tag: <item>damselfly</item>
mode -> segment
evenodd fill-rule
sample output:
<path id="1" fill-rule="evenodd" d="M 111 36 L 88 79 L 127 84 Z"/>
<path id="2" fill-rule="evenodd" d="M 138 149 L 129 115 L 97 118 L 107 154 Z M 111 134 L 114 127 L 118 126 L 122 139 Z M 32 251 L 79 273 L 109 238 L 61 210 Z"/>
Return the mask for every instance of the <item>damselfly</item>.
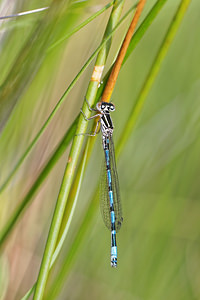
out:
<path id="1" fill-rule="evenodd" d="M 116 233 L 120 228 L 123 220 L 122 215 L 122 211 L 120 199 L 119 188 L 119 184 L 116 166 L 115 157 L 114 146 L 112 137 L 114 128 L 110 113 L 115 110 L 115 106 L 111 103 L 103 102 L 98 102 L 95 109 L 91 108 L 87 100 L 86 101 L 90 110 L 97 112 L 95 115 L 88 118 L 85 115 L 81 109 L 81 111 L 86 121 L 99 117 L 94 133 L 86 135 L 94 136 L 98 133 L 99 122 L 101 127 L 103 150 L 104 150 L 105 158 L 104 164 L 102 170 L 100 188 L 100 198 L 101 210 L 104 222 L 108 229 L 111 230 L 111 267 L 117 267 L 117 252 Z"/>

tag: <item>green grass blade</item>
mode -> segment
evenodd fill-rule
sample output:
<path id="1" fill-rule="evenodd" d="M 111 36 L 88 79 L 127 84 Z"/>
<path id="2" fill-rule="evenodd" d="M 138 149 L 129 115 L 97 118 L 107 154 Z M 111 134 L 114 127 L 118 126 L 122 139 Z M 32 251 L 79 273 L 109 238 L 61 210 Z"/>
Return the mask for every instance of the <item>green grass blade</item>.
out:
<path id="1" fill-rule="evenodd" d="M 34 291 L 35 290 L 36 282 L 31 289 L 20 299 L 22 300 L 26 300 L 30 299 L 30 297 Z"/>
<path id="2" fill-rule="evenodd" d="M 123 63 L 124 64 L 128 58 L 139 42 L 145 33 L 146 31 L 152 23 L 153 21 L 156 17 L 167 1 L 168 0 L 158 0 L 152 8 L 145 19 L 144 20 L 141 25 L 136 31 L 134 35 L 131 40 L 130 44 L 126 53 Z"/>
<path id="3" fill-rule="evenodd" d="M 96 13 L 94 14 L 90 17 L 84 21 L 68 34 L 65 36 L 61 38 L 50 46 L 47 51 L 48 52 L 52 50 L 66 40 L 81 29 L 100 15 L 113 5 L 114 1 L 112 1 L 106 5 Z"/>

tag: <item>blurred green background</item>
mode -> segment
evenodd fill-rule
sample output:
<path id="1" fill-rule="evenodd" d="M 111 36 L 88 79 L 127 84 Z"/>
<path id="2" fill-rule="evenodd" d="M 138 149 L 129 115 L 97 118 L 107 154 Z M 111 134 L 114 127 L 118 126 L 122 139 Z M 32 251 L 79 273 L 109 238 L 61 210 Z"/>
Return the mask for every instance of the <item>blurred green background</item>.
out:
<path id="1" fill-rule="evenodd" d="M 199 103 L 200 77 L 200 0 L 192 0 L 186 14 L 147 99 L 136 126 L 118 161 L 118 168 L 124 219 L 122 228 L 117 236 L 119 258 L 118 269 L 110 268 L 110 233 L 104 226 L 99 209 L 95 213 L 93 220 L 84 240 L 78 244 L 78 253 L 71 262 L 61 292 L 55 299 L 77 299 L 187 300 L 200 299 L 200 158 L 200 107 Z M 2 119 L 0 141 L 0 183 L 2 184 L 38 131 L 67 87 L 89 57 L 100 43 L 110 14 L 110 9 L 67 40 L 46 54 L 46 50 L 50 45 L 105 5 L 106 1 L 81 1 L 73 4 L 63 1 L 63 9 L 58 18 L 49 29 L 41 33 L 42 28 L 46 26 L 45 12 L 13 19 L 0 23 L 0 82 L 1 86 L 0 111 Z M 20 299 L 36 280 L 54 208 L 68 156 L 69 147 L 43 184 L 2 248 L 0 264 L 0 299 Z M 0 194 L 0 225 L 2 229 L 8 219 L 38 175 L 40 170 L 79 112 L 82 105 L 93 67 L 92 63 L 73 89 L 47 129 L 4 191 Z M 161 11 L 121 70 L 112 99 L 117 108 L 112 118 L 115 125 L 114 141 L 117 142 L 138 94 L 150 69 L 156 54 L 179 4 L 181 0 L 168 0 Z M 99 136 L 86 171 L 78 200 L 78 203 L 66 241 L 49 279 L 47 293 L 66 260 L 66 256 L 80 227 L 81 221 L 87 209 L 99 178 L 103 155 Z M 41 1 L 5 1 L 0 1 L 1 15 L 41 7 Z M 114 35 L 112 46 L 105 71 L 109 70 L 130 21 L 131 15 Z M 156 1 L 149 0 L 142 15 L 141 22 Z M 133 1 L 125 1 L 124 12 L 132 5 Z M 50 5 L 50 1 L 43 1 L 42 6 Z"/>

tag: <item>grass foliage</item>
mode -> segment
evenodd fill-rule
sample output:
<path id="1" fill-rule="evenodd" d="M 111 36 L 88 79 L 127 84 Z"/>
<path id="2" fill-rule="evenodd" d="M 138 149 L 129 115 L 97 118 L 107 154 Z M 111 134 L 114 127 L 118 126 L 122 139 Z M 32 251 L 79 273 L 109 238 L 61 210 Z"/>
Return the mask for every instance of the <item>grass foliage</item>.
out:
<path id="1" fill-rule="evenodd" d="M 198 0 L 147 0 L 145 9 L 129 48 L 111 100 L 116 104 L 116 112 L 112 115 L 115 126 L 114 139 L 116 145 L 124 222 L 118 235 L 119 267 L 114 271 L 110 266 L 110 235 L 103 223 L 99 211 L 98 186 L 101 163 L 103 156 L 99 137 L 92 139 L 83 138 L 81 144 L 75 147 L 78 152 L 76 167 L 72 174 L 67 205 L 63 207 L 64 218 L 59 217 L 60 224 L 59 237 L 51 246 L 54 253 L 44 265 L 48 276 L 50 262 L 51 268 L 46 287 L 41 280 L 44 298 L 35 295 L 35 299 L 94 299 L 195 300 L 200 298 L 199 278 L 200 274 L 199 235 L 200 222 L 199 155 L 200 110 L 199 101 L 200 75 L 199 66 L 200 4 Z M 81 131 L 79 116 L 80 108 L 83 104 L 97 53 L 96 49 L 103 51 L 108 44 L 101 42 L 111 13 L 112 2 L 100 1 L 66 1 L 44 0 L 42 6 L 50 6 L 49 10 L 0 22 L 1 55 L 0 66 L 0 243 L 1 250 L 0 265 L 0 299 L 31 299 L 31 289 L 37 280 L 43 254 L 53 216 L 63 177 L 69 153 L 77 126 Z M 133 14 L 126 14 L 134 3 L 126 0 L 121 18 L 125 15 L 124 21 L 115 29 L 109 28 L 112 41 L 110 52 L 106 49 L 104 80 L 97 93 L 90 90 L 91 101 L 95 103 L 101 93 Z M 41 7 L 41 2 L 36 0 L 9 2 L 1 0 L 1 16 L 13 13 Z M 88 62 L 86 69 L 81 68 Z M 57 104 L 56 112 L 51 115 Z M 92 128 L 83 127 L 88 131 Z"/>

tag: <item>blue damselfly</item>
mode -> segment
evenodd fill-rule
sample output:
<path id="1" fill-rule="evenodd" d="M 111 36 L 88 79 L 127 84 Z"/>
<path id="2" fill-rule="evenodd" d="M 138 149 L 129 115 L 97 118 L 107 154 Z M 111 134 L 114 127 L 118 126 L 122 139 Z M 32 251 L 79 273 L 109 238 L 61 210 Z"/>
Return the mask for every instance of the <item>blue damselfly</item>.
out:
<path id="1" fill-rule="evenodd" d="M 91 108 L 87 100 L 86 101 L 90 110 L 97 113 L 89 118 L 88 119 L 85 115 L 81 109 L 81 111 L 86 121 L 99 117 L 96 126 L 94 133 L 86 135 L 94 136 L 98 133 L 99 123 L 101 128 L 103 149 L 105 155 L 105 159 L 102 170 L 100 186 L 100 198 L 101 210 L 104 222 L 106 226 L 111 232 L 111 267 L 117 267 L 117 252 L 116 233 L 120 228 L 123 220 L 122 215 L 122 211 L 119 190 L 119 184 L 116 166 L 115 157 L 114 146 L 112 137 L 114 128 L 110 113 L 115 110 L 114 104 L 105 102 L 98 102 L 95 109 Z"/>

